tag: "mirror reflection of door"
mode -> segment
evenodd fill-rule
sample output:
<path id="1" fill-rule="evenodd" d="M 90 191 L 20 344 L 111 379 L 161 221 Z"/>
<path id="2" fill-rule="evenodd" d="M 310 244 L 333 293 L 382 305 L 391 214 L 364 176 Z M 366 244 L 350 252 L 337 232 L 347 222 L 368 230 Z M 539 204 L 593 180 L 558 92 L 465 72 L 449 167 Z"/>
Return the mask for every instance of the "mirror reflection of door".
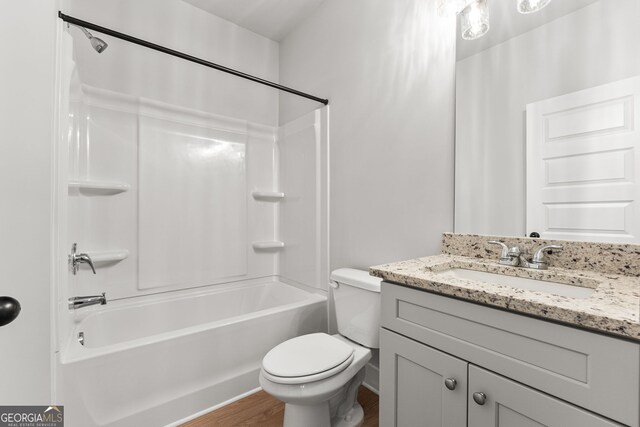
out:
<path id="1" fill-rule="evenodd" d="M 637 133 L 628 133 L 626 142 L 607 148 L 607 144 L 622 137 L 622 131 L 616 130 L 608 135 L 606 130 L 622 117 L 620 112 L 627 104 L 611 105 L 607 114 L 594 110 L 581 116 L 593 126 L 602 126 L 600 130 L 588 127 L 591 137 L 568 136 L 555 140 L 554 149 L 567 148 L 557 156 L 567 155 L 566 159 L 552 162 L 559 180 L 589 180 L 590 189 L 605 187 L 606 197 L 591 197 L 592 203 L 618 203 L 592 210 L 593 219 L 574 210 L 560 209 L 556 206 L 548 212 L 540 206 L 527 212 L 527 198 L 532 184 L 526 180 L 531 161 L 527 156 L 526 106 L 627 80 L 640 75 L 640 25 L 640 0 L 555 0 L 539 12 L 523 16 L 516 11 L 516 0 L 494 0 L 489 3 L 491 27 L 486 35 L 476 40 L 464 40 L 458 37 L 456 75 L 456 186 L 455 231 L 459 233 L 524 236 L 536 230 L 544 237 L 563 239 L 635 242 L 638 226 L 630 223 L 629 215 L 638 217 L 634 202 L 623 208 L 620 203 L 638 199 L 620 192 L 624 180 L 632 182 L 638 159 L 621 148 L 639 144 Z M 582 176 L 578 168 L 595 163 L 597 171 L 589 165 L 592 176 Z M 564 195 L 577 197 L 578 184 L 573 182 Z M 621 153 L 625 155 L 625 179 L 620 175 Z M 606 94 L 584 104 L 618 98 Z M 545 228 L 546 215 L 550 215 L 551 228 Z M 574 199 L 567 198 L 561 202 L 578 202 Z M 601 152 L 593 157 L 582 154 Z M 574 143 L 580 139 L 589 146 Z M 614 120 L 612 124 L 597 120 Z M 554 183 L 555 190 L 563 186 Z M 573 108 L 582 108 L 579 102 Z"/>
<path id="2" fill-rule="evenodd" d="M 601 241 L 624 243 L 640 243 L 640 185 L 636 177 L 640 169 L 640 158 L 637 148 L 640 137 L 638 126 L 640 115 L 640 77 L 635 77 L 527 105 L 527 231 L 538 230 L 544 238 Z"/>

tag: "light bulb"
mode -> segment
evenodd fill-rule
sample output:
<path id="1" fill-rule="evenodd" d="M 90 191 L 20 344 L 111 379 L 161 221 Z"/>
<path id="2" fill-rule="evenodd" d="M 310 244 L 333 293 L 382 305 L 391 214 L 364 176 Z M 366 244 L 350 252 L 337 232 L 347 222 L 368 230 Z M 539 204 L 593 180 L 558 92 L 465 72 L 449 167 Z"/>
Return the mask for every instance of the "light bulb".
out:
<path id="1" fill-rule="evenodd" d="M 527 14 L 536 12 L 540 10 L 549 4 L 552 0 L 517 0 L 517 8 L 519 12 L 523 14 Z"/>
<path id="2" fill-rule="evenodd" d="M 469 1 L 467 0 L 438 0 L 438 12 L 440 16 L 445 17 L 449 17 L 454 16 L 461 12 Z"/>
<path id="3" fill-rule="evenodd" d="M 462 11 L 461 18 L 461 24 L 462 38 L 466 40 L 472 40 L 480 37 L 487 33 L 490 27 L 489 20 L 489 11 L 487 5 L 487 0 L 475 0 Z"/>

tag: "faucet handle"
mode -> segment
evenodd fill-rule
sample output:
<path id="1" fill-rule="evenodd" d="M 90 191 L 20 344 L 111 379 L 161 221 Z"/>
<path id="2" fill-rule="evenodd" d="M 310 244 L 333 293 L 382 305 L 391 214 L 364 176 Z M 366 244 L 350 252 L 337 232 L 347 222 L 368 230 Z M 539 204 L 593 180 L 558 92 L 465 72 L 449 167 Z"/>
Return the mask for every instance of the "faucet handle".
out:
<path id="1" fill-rule="evenodd" d="M 517 258 L 523 253 L 522 249 L 518 246 L 514 246 L 508 249 L 508 257 L 513 258 Z"/>
<path id="2" fill-rule="evenodd" d="M 500 257 L 501 259 L 505 259 L 509 258 L 509 247 L 505 244 L 503 242 L 497 241 L 489 241 L 486 243 L 490 244 L 499 245 L 503 248 L 502 249 Z"/>
<path id="3" fill-rule="evenodd" d="M 532 263 L 539 264 L 544 264 L 546 263 L 545 258 L 545 251 L 550 249 L 561 250 L 563 249 L 563 246 L 559 245 L 545 245 L 536 250 L 536 251 L 532 259 Z"/>
<path id="4" fill-rule="evenodd" d="M 88 254 L 84 253 L 77 255 L 77 259 L 76 257 L 77 262 L 81 263 L 85 263 L 89 265 L 92 270 L 94 275 L 97 274 L 95 268 L 95 267 L 91 258 Z"/>
<path id="5" fill-rule="evenodd" d="M 501 254 L 498 263 L 502 265 L 514 266 L 518 266 L 520 262 L 520 257 L 522 252 L 519 246 L 514 246 L 510 248 L 502 242 L 498 241 L 489 241 L 486 243 L 500 245 L 502 248 Z"/>
<path id="6" fill-rule="evenodd" d="M 88 254 L 84 253 L 77 254 L 77 243 L 73 243 L 70 256 L 69 254 L 69 262 L 70 262 L 73 275 L 76 275 L 79 268 L 79 263 L 84 263 L 88 264 L 91 268 L 94 275 L 96 272 L 93 262 L 91 258 Z"/>

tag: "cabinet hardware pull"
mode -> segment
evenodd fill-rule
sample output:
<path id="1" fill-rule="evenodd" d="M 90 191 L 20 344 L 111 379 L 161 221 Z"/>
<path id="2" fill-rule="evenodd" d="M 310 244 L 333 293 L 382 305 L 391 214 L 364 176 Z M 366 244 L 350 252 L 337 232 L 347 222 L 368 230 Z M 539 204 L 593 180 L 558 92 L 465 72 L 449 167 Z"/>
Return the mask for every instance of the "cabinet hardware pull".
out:
<path id="1" fill-rule="evenodd" d="M 479 405 L 484 405 L 486 401 L 486 394 L 482 392 L 476 392 L 474 393 L 473 394 L 473 398 L 475 402 Z"/>
<path id="2" fill-rule="evenodd" d="M 447 389 L 451 390 L 455 390 L 456 386 L 457 386 L 457 382 L 455 379 L 451 378 L 446 378 L 444 382 L 445 385 Z"/>

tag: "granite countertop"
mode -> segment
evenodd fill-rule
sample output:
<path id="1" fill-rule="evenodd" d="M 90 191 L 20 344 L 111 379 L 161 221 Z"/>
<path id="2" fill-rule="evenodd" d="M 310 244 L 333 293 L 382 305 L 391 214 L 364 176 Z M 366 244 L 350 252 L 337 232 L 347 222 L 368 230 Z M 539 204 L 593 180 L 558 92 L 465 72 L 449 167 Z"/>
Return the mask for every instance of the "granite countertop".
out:
<path id="1" fill-rule="evenodd" d="M 440 294 L 556 321 L 629 339 L 640 341 L 640 278 L 612 273 L 551 267 L 547 270 L 536 270 L 501 265 L 493 260 L 450 254 L 442 254 L 433 256 L 371 267 L 369 271 L 371 275 L 385 280 Z M 579 298 L 556 295 L 540 291 L 526 290 L 504 285 L 500 285 L 453 277 L 441 273 L 452 268 L 459 268 L 496 273 L 512 276 L 559 282 L 569 285 L 594 289 L 593 293 L 585 298 Z"/>

